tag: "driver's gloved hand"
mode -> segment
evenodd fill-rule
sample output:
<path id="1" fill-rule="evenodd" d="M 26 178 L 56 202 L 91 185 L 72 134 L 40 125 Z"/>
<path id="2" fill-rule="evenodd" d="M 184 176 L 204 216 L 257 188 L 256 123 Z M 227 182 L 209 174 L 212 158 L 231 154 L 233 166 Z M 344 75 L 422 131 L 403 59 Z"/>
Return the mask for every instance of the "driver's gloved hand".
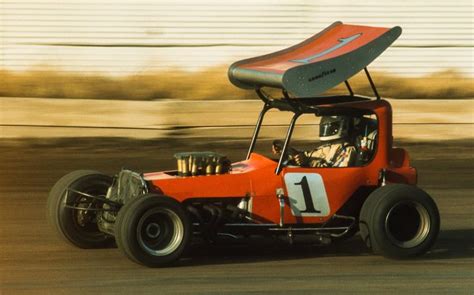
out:
<path id="1" fill-rule="evenodd" d="M 274 140 L 272 144 L 272 153 L 275 154 L 280 154 L 283 148 L 284 142 L 281 140 Z"/>
<path id="2" fill-rule="evenodd" d="M 294 161 L 296 165 L 301 166 L 307 166 L 309 162 L 309 157 L 306 156 L 304 152 L 300 152 L 293 157 L 293 161 Z"/>

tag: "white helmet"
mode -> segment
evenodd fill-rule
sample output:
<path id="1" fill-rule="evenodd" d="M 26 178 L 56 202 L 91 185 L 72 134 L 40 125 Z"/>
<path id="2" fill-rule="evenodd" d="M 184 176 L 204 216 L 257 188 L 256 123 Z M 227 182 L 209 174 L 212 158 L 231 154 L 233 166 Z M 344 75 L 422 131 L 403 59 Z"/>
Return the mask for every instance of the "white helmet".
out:
<path id="1" fill-rule="evenodd" d="M 346 116 L 325 116 L 321 118 L 320 125 L 320 130 L 319 135 L 321 141 L 330 141 L 340 139 L 348 136 L 349 132 L 349 126 L 350 118 Z"/>

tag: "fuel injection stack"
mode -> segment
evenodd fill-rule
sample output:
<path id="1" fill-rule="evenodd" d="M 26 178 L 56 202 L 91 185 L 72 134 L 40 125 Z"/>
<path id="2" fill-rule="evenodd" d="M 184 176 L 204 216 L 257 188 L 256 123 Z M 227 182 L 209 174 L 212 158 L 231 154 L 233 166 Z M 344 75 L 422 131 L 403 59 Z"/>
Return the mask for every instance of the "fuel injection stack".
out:
<path id="1" fill-rule="evenodd" d="M 177 159 L 177 169 L 178 175 L 183 177 L 188 176 L 213 175 L 224 174 L 230 171 L 231 166 L 231 162 L 226 156 L 213 152 L 184 152 L 182 153 L 177 153 L 173 156 Z"/>

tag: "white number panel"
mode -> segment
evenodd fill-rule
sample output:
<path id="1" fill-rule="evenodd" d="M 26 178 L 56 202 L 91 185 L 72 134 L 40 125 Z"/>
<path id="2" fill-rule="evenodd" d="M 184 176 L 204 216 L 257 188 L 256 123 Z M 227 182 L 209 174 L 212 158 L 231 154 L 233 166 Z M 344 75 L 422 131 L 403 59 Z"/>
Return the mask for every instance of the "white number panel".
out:
<path id="1" fill-rule="evenodd" d="M 284 180 L 287 190 L 291 209 L 294 216 L 328 216 L 330 212 L 327 196 L 321 175 L 316 173 L 288 173 L 284 175 Z"/>

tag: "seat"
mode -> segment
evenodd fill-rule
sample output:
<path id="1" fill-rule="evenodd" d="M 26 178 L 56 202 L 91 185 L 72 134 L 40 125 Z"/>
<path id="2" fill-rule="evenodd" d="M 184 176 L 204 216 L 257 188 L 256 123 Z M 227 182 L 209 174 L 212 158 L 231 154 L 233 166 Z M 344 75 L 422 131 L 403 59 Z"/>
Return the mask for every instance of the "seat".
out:
<path id="1" fill-rule="evenodd" d="M 356 149 L 356 153 L 355 166 L 363 166 L 370 162 L 374 156 L 377 144 L 377 138 L 378 132 L 377 127 L 377 120 L 371 118 L 363 117 L 358 125 L 354 129 L 355 137 L 354 141 L 354 145 Z"/>

